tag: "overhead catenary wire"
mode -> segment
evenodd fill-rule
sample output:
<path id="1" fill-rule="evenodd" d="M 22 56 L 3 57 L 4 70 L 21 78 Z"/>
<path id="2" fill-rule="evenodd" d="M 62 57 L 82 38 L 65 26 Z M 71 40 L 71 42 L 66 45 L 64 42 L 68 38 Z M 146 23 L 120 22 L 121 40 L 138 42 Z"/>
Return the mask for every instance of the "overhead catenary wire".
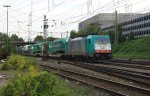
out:
<path id="1" fill-rule="evenodd" d="M 58 17 L 59 15 L 60 18 L 57 18 L 57 21 L 55 18 L 55 22 L 58 23 L 62 22 L 61 21 L 65 23 L 67 27 L 68 24 L 73 24 L 78 23 L 81 19 L 81 17 L 83 21 L 84 20 L 92 16 L 93 15 L 84 15 L 84 11 L 83 13 L 82 11 L 83 14 L 77 15 L 79 14 L 74 14 L 76 13 L 72 11 L 72 14 L 70 11 L 70 14 L 65 18 L 61 18 L 61 17 L 63 14 L 58 14 L 58 16 L 55 16 Z M 95 11 L 95 14 L 104 10 L 108 10 L 112 8 L 112 9 L 115 7 L 111 7 L 112 5 L 111 4 L 113 3 L 109 4 L 108 6 L 104 6 L 106 7 L 101 9 L 101 8 L 99 9 L 101 10 Z M 15 16 L 16 15 L 17 17 L 17 12 L 18 11 L 22 10 L 20 8 L 20 10 L 13 11 L 13 12 L 9 14 Z M 35 23 L 39 23 L 43 21 L 41 20 L 42 18 L 39 19 L 38 18 L 36 22 L 35 20 Z M 22 14 L 22 17 L 21 17 L 22 19 L 25 14 L 23 13 L 18 12 L 19 13 L 20 13 L 20 17 Z M 40 17 L 41 14 L 38 15 L 40 16 L 36 16 L 36 14 L 34 15 L 33 13 L 35 19 L 36 19 L 35 17 L 39 18 L 37 17 Z M 58 27 L 62 27 L 62 28 L 65 26 L 54 26 L 57 28 Z M 53 18 L 48 18 L 51 20 L 53 20 Z M 17 19 L 16 19 L 12 20 L 15 21 L 16 20 L 17 23 Z M 52 24 L 54 22 L 51 21 L 50 23 Z M 36 12 L 36 10 L 40 10 L 38 9 L 37 9 L 34 11 Z M 28 15 L 27 11 L 26 13 L 25 11 L 26 14 L 27 15 Z M 25 21 L 26 17 L 24 17 L 24 19 Z M 20 3 L 15 3 L 15 4 L 19 4 Z M 122 7 L 124 6 L 119 6 L 119 5 L 117 6 Z M 23 5 L 19 5 L 20 7 Z M 10 8 L 14 10 L 16 9 Z M 22 2 L 24 1 L 21 1 L 20 4 Z M 96 7 L 94 10 L 97 9 Z M 1 19 L 2 21 L 4 20 L 2 19 Z M 99 6 L 101 7 L 102 7 L 103 6 Z M 3 14 L 2 16 L 4 17 Z M 73 22 L 76 21 L 78 22 Z M 35 1 L 37 0 L 33 0 Z M 125 0 L 121 0 L 123 1 Z M 18 2 L 20 1 L 16 1 Z M 24 11 L 20 11 L 22 12 Z"/>

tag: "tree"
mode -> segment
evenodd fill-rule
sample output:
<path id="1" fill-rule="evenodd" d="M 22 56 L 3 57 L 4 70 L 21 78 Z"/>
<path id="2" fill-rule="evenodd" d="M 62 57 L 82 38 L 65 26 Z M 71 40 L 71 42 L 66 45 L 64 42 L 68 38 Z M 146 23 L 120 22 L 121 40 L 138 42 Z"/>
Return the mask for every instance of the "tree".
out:
<path id="1" fill-rule="evenodd" d="M 114 42 L 114 37 L 115 39 L 114 34 L 114 30 L 112 30 L 108 31 L 108 32 L 110 39 L 112 45 Z"/>
<path id="2" fill-rule="evenodd" d="M 18 41 L 20 41 L 24 42 L 23 38 L 19 38 Z"/>
<path id="3" fill-rule="evenodd" d="M 70 34 L 70 38 L 74 38 L 77 37 L 77 32 L 75 30 L 71 30 Z"/>
<path id="4" fill-rule="evenodd" d="M 52 37 L 48 37 L 47 39 L 46 37 L 46 41 L 53 41 L 57 38 Z"/>
<path id="5" fill-rule="evenodd" d="M 85 30 L 86 31 L 86 35 L 98 35 L 98 32 L 100 28 L 97 28 L 99 27 L 95 24 L 89 24 Z"/>
<path id="6" fill-rule="evenodd" d="M 96 24 L 92 23 L 94 24 L 89 24 L 86 28 L 85 30 L 81 30 L 76 33 L 72 32 L 71 32 L 70 36 L 73 37 L 84 37 L 90 35 L 99 35 L 104 34 L 101 29 L 102 28 L 98 27 L 98 24 Z"/>
<path id="7" fill-rule="evenodd" d="M 8 35 L 4 33 L 0 33 L 0 41 L 6 41 L 8 36 Z"/>
<path id="8" fill-rule="evenodd" d="M 87 36 L 87 35 L 86 31 L 82 30 L 77 33 L 77 37 L 83 37 Z"/>
<path id="9" fill-rule="evenodd" d="M 11 41 L 18 41 L 19 39 L 17 35 L 16 34 L 12 34 L 10 38 Z"/>
<path id="10" fill-rule="evenodd" d="M 44 41 L 43 37 L 41 35 L 37 35 L 34 39 L 34 41 Z"/>
<path id="11" fill-rule="evenodd" d="M 118 38 L 118 43 L 121 43 L 125 41 L 126 39 L 124 35 L 122 34 L 123 30 L 123 27 L 120 25 L 117 26 Z"/>
<path id="12" fill-rule="evenodd" d="M 129 38 L 127 39 L 132 40 L 134 39 L 134 33 L 131 31 L 129 34 Z"/>

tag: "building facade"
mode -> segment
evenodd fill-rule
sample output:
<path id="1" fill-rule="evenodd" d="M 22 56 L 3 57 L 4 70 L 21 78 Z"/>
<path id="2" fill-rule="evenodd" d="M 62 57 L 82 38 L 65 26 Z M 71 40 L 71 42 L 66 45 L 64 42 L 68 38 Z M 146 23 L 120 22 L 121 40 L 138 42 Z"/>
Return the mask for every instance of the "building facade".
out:
<path id="1" fill-rule="evenodd" d="M 150 36 L 150 13 L 141 14 L 133 13 L 121 13 L 117 14 L 117 20 L 118 24 L 122 26 L 123 30 L 123 35 L 128 36 L 130 32 L 133 32 L 134 36 L 137 37 Z M 85 29 L 87 25 L 94 23 L 99 24 L 99 26 L 103 31 L 107 32 L 111 30 L 114 30 L 115 28 L 114 21 L 115 23 L 115 13 L 101 13 L 99 14 L 98 14 L 88 19 L 83 21 L 80 23 L 79 24 L 79 30 L 83 30 Z"/>
<path id="2" fill-rule="evenodd" d="M 79 30 L 83 30 L 88 26 L 86 25 L 93 24 L 91 23 L 97 24 L 101 27 L 105 26 L 109 26 L 113 24 L 114 24 L 115 18 L 115 13 L 100 13 L 94 16 L 79 23 L 79 28 L 78 26 Z M 119 23 L 128 19 L 131 18 L 138 16 L 142 15 L 141 14 L 129 13 L 120 13 L 117 15 L 118 19 L 118 23 Z"/>
<path id="3" fill-rule="evenodd" d="M 146 14 L 142 14 L 142 15 L 131 18 L 130 18 L 119 23 L 118 24 L 122 26 L 123 30 L 123 36 L 124 34 L 127 38 L 130 32 L 133 32 L 134 36 L 137 37 L 150 36 L 150 13 L 144 13 Z M 112 24 L 110 25 L 102 26 L 102 30 L 105 31 L 107 31 L 114 30 L 115 26 L 114 28 L 114 24 Z"/>

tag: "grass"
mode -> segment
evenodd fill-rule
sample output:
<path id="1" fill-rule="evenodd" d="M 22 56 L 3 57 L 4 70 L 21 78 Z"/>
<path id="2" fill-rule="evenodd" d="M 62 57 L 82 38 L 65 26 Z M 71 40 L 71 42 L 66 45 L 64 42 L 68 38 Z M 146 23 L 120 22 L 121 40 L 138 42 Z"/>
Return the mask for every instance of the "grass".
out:
<path id="1" fill-rule="evenodd" d="M 113 56 L 119 58 L 117 57 L 122 58 L 130 58 L 145 59 L 150 59 L 150 37 L 145 37 L 143 38 L 139 38 L 134 40 L 128 41 L 122 42 L 124 43 L 119 44 L 118 48 L 114 51 Z"/>
<path id="2" fill-rule="evenodd" d="M 88 95 L 91 91 L 91 88 L 90 88 L 86 86 L 79 85 L 72 81 L 64 80 L 60 78 L 58 78 L 57 83 L 53 90 L 55 90 L 55 91 L 57 95 L 55 96 L 87 96 L 87 93 Z"/>

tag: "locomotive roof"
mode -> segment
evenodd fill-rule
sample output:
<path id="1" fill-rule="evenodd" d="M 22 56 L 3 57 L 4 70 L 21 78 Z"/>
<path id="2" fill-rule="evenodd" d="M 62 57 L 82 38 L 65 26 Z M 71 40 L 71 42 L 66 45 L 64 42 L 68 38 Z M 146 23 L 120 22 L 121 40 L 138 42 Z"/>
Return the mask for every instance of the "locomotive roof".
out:
<path id="1" fill-rule="evenodd" d="M 67 41 L 69 39 L 67 38 L 62 38 L 52 41 L 53 42 L 63 41 Z"/>
<path id="2" fill-rule="evenodd" d="M 88 34 L 87 39 L 89 38 L 96 37 L 109 37 L 109 35 L 89 35 Z"/>

